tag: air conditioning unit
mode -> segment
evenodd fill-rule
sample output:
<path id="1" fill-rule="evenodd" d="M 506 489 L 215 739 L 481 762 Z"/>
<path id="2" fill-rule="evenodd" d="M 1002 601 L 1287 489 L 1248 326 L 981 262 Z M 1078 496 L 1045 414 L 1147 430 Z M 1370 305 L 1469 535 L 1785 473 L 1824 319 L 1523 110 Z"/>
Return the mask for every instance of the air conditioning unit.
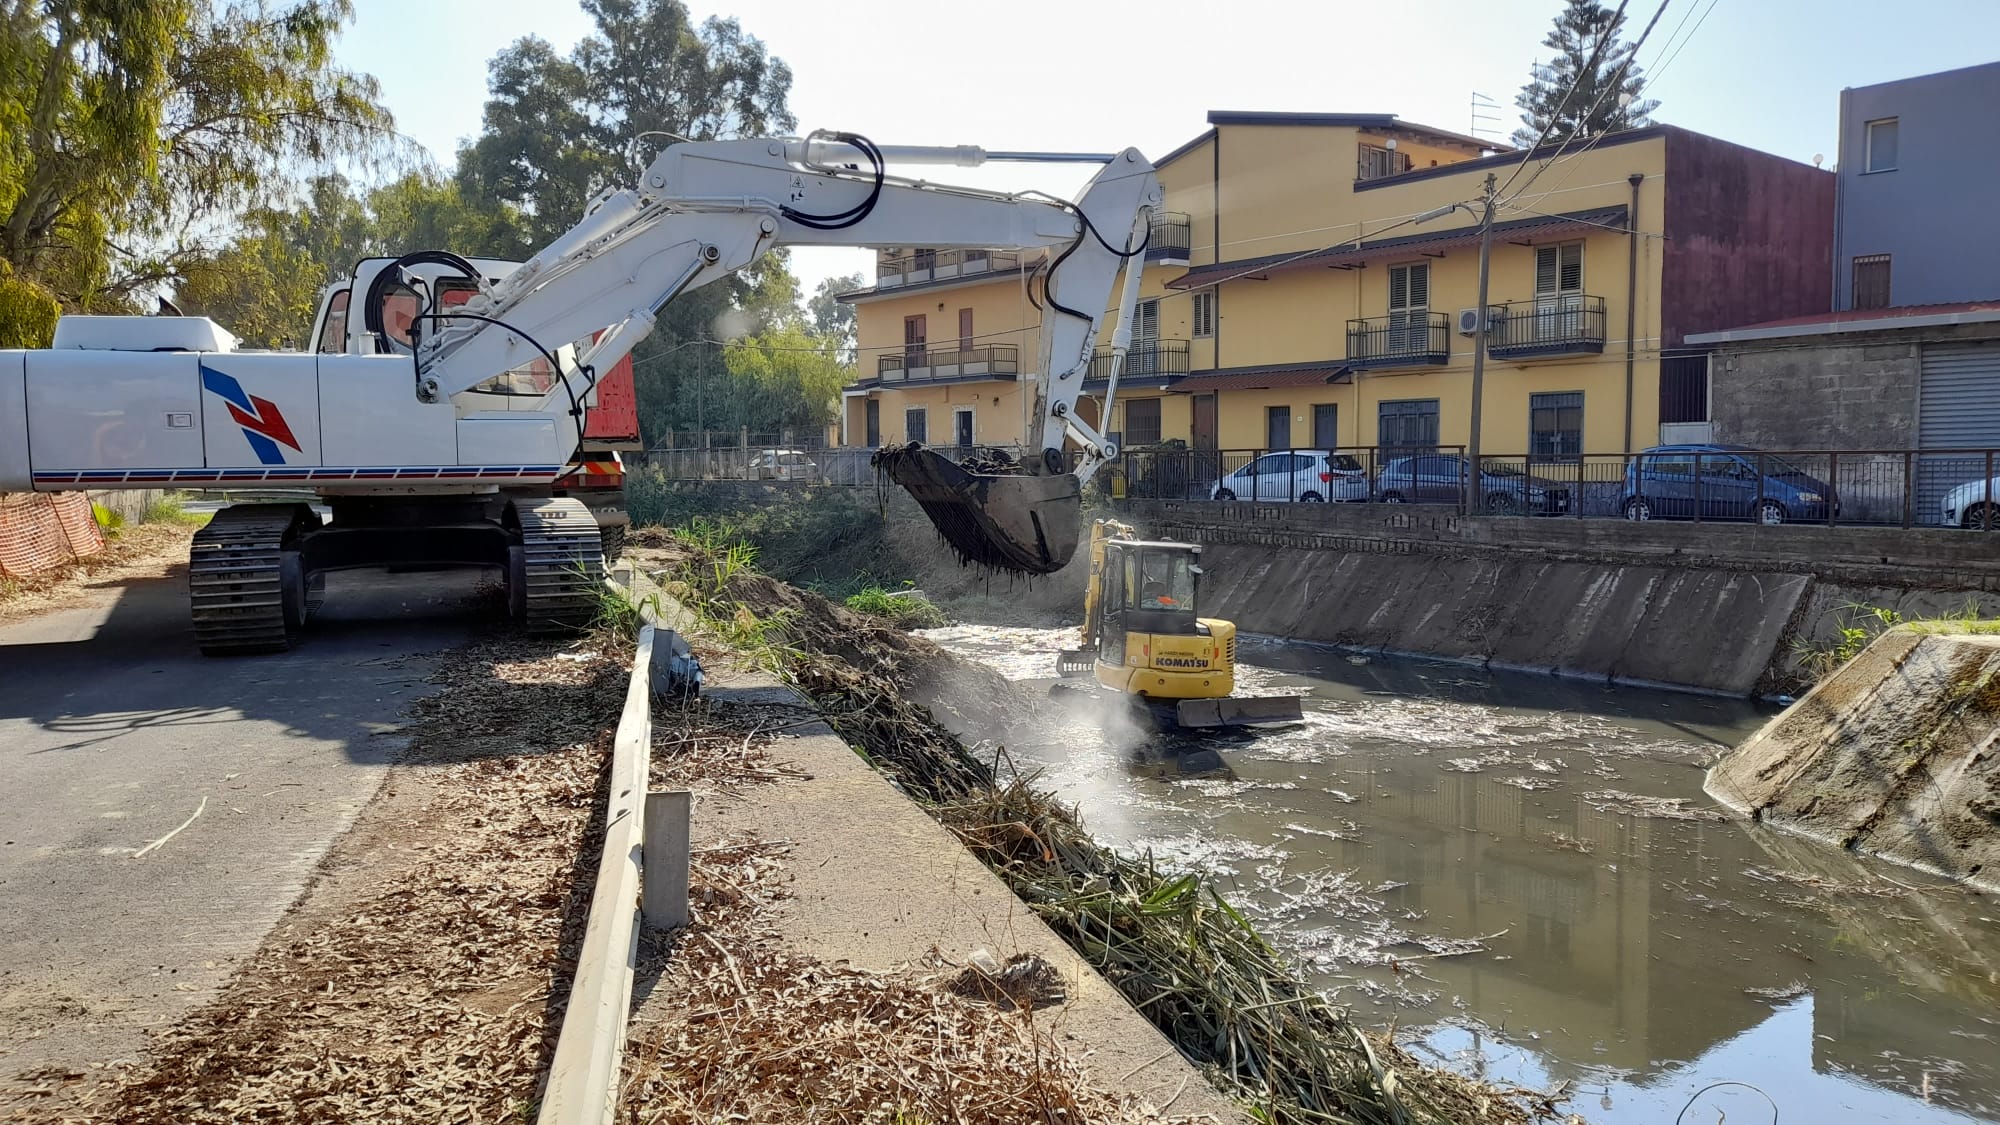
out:
<path id="1" fill-rule="evenodd" d="M 1482 329 L 1482 319 L 1478 308 L 1466 308 L 1458 311 L 1456 321 L 1459 334 L 1470 337 L 1479 333 Z M 1504 317 L 1504 308 L 1490 307 L 1484 320 L 1483 329 L 1490 334 L 1496 322 Z"/>

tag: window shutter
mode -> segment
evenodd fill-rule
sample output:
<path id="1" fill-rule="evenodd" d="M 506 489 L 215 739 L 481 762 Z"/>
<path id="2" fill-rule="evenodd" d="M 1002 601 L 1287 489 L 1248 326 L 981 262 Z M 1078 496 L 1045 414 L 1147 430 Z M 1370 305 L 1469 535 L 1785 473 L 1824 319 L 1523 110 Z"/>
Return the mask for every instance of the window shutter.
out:
<path id="1" fill-rule="evenodd" d="M 1392 267 L 1390 274 L 1389 308 L 1396 309 L 1407 307 L 1408 283 L 1408 267 Z"/>
<path id="2" fill-rule="evenodd" d="M 1408 268 L 1409 276 L 1409 298 L 1406 307 L 1413 309 L 1423 309 L 1428 307 L 1428 265 L 1416 265 Z"/>
<path id="3" fill-rule="evenodd" d="M 1545 246 L 1536 249 L 1536 276 L 1535 289 L 1538 294 L 1557 292 L 1559 276 L 1559 247 Z"/>
<path id="4" fill-rule="evenodd" d="M 1565 292 L 1580 292 L 1582 287 L 1581 282 L 1581 266 L 1582 244 L 1572 244 L 1561 248 L 1560 289 Z"/>

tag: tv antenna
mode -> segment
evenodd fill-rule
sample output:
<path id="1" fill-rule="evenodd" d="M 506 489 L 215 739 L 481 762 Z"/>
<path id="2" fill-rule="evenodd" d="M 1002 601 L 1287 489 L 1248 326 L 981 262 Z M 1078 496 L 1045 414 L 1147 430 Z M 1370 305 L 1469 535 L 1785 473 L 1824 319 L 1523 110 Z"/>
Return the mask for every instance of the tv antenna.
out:
<path id="1" fill-rule="evenodd" d="M 1498 123 L 1502 120 L 1496 111 L 1502 109 L 1499 102 L 1487 95 L 1474 91 L 1471 96 L 1468 134 L 1474 138 L 1499 140 L 1503 130 Z"/>

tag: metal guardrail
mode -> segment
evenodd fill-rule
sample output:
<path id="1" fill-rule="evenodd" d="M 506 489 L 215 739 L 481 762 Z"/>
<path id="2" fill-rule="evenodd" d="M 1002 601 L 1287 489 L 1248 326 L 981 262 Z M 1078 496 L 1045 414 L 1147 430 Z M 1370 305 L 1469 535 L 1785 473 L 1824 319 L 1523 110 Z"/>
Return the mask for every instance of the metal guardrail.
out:
<path id="1" fill-rule="evenodd" d="M 2000 525 L 2000 450 L 1966 448 L 1913 450 L 1746 450 L 1539 457 L 1481 457 L 1490 477 L 1495 470 L 1559 483 L 1580 498 L 1574 514 L 1580 517 L 1686 520 L 1692 522 L 1816 523 L 1831 526 L 1992 529 Z"/>
<path id="2" fill-rule="evenodd" d="M 653 700 L 677 675 L 698 688 L 700 672 L 673 630 L 658 626 L 651 605 L 645 605 L 623 709 L 615 734 L 606 808 L 605 835 L 581 945 L 537 1120 L 538 1125 L 609 1125 L 615 1118 L 642 916 L 648 928 L 669 929 L 685 925 L 689 854 L 686 792 L 648 792 Z M 635 574 L 629 578 L 631 597 L 650 584 Z"/>

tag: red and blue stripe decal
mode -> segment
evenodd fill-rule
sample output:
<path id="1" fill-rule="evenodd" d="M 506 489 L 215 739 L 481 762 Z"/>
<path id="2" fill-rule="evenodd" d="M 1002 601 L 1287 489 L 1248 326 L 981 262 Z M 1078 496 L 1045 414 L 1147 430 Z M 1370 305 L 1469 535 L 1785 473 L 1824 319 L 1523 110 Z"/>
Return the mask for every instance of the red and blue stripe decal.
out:
<path id="1" fill-rule="evenodd" d="M 247 393 L 235 377 L 202 364 L 200 372 L 204 389 L 221 397 L 227 404 L 232 419 L 238 423 L 260 463 L 266 465 L 286 465 L 281 443 L 298 453 L 302 450 L 280 409 L 270 400 Z"/>

